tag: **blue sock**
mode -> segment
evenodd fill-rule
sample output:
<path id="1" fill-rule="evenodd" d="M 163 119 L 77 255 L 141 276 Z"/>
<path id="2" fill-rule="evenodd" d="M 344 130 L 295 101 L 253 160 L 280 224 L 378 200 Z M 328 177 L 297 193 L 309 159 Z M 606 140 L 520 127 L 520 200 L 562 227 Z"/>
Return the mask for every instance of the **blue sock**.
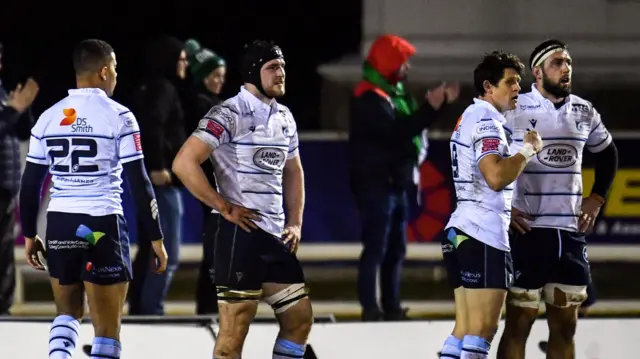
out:
<path id="1" fill-rule="evenodd" d="M 460 359 L 462 346 L 462 340 L 452 335 L 451 335 L 446 339 L 441 352 L 439 358 L 449 358 Z"/>
<path id="2" fill-rule="evenodd" d="M 484 359 L 488 358 L 488 354 L 490 349 L 490 343 L 485 339 L 481 337 L 472 335 L 465 335 L 463 341 L 462 346 L 462 350 L 461 354 L 460 359 Z"/>
<path id="3" fill-rule="evenodd" d="M 272 359 L 288 359 L 295 358 L 302 359 L 304 356 L 306 348 L 306 345 L 302 344 L 297 344 L 293 342 L 284 339 L 278 338 L 275 343 L 273 351 Z"/>
<path id="4" fill-rule="evenodd" d="M 49 338 L 49 359 L 71 359 L 78 339 L 80 324 L 78 320 L 68 315 L 60 315 L 55 318 L 51 326 Z"/>
<path id="5" fill-rule="evenodd" d="M 91 359 L 119 359 L 121 351 L 121 345 L 119 341 L 111 338 L 99 337 L 95 337 L 92 344 L 91 353 Z"/>

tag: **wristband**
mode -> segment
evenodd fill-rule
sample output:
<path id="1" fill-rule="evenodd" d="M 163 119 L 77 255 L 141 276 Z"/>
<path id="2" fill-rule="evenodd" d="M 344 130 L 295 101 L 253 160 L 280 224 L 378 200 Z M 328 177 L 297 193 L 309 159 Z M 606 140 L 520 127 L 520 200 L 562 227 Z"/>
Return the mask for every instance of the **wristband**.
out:
<path id="1" fill-rule="evenodd" d="M 525 143 L 518 153 L 522 154 L 524 156 L 527 163 L 536 155 L 536 151 L 534 149 L 533 145 L 529 143 Z"/>

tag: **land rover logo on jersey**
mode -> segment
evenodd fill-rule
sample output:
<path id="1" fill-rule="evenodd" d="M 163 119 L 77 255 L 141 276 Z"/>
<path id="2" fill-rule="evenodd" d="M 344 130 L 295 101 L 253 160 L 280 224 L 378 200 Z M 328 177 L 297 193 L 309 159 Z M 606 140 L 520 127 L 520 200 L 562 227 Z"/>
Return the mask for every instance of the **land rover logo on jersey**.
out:
<path id="1" fill-rule="evenodd" d="M 268 170 L 281 169 L 284 163 L 286 156 L 285 151 L 281 149 L 270 147 L 264 147 L 266 148 L 261 148 L 256 151 L 253 158 L 254 164 L 260 168 Z"/>
<path id="2" fill-rule="evenodd" d="M 546 166 L 557 168 L 564 168 L 569 167 L 575 164 L 577 160 L 577 149 L 571 145 L 563 144 L 551 144 L 544 147 L 537 155 L 539 161 Z"/>

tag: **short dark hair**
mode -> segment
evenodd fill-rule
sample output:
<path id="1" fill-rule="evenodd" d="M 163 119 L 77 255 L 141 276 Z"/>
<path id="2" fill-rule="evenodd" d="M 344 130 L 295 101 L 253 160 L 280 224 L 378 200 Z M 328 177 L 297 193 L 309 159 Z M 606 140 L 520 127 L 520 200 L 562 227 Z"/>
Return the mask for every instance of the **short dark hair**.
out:
<path id="1" fill-rule="evenodd" d="M 532 52 L 529 58 L 529 66 L 532 70 L 535 64 L 533 63 L 538 61 L 539 57 L 543 55 L 549 51 L 555 51 L 559 49 L 563 50 L 567 50 L 568 48 L 567 44 L 559 40 L 555 39 L 548 39 L 536 47 Z"/>
<path id="2" fill-rule="evenodd" d="M 102 67 L 106 65 L 111 58 L 111 53 L 114 51 L 111 45 L 104 41 L 96 39 L 90 39 L 82 41 L 75 46 L 73 54 L 73 64 L 76 74 L 82 74 L 90 72 L 97 72 Z"/>
<path id="3" fill-rule="evenodd" d="M 495 51 L 486 55 L 485 55 L 481 63 L 474 69 L 474 86 L 481 96 L 485 94 L 484 81 L 488 81 L 496 87 L 504 75 L 504 71 L 509 68 L 514 69 L 521 77 L 523 74 L 525 66 L 517 56 L 513 54 L 500 51 Z"/>

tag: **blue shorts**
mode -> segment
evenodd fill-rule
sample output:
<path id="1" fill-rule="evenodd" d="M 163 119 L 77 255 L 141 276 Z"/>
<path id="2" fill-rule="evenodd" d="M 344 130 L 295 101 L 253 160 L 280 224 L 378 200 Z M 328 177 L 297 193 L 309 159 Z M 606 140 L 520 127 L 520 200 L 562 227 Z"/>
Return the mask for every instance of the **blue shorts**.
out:
<path id="1" fill-rule="evenodd" d="M 75 284 L 83 281 L 100 285 L 106 285 L 129 281 L 132 279 L 132 274 L 128 231 L 125 219 L 120 215 L 95 216 L 58 212 L 48 212 L 47 217 L 46 244 L 47 252 L 47 263 L 50 276 L 59 280 L 60 284 L 64 285 Z"/>

